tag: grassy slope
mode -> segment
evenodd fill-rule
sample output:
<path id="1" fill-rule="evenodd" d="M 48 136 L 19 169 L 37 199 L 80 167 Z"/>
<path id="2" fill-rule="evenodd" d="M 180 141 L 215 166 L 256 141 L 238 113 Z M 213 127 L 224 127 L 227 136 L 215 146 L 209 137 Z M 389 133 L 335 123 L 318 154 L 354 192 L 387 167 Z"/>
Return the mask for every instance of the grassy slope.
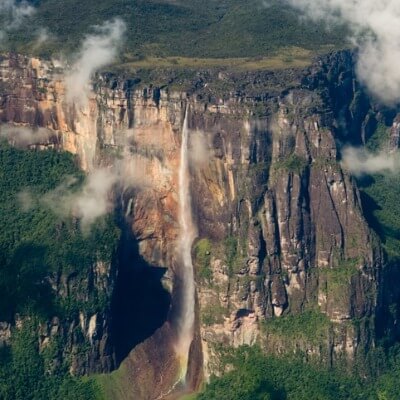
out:
<path id="1" fill-rule="evenodd" d="M 13 32 L 7 46 L 27 53 L 32 47 L 34 31 L 33 27 L 46 27 L 54 39 L 35 51 L 46 55 L 56 53 L 61 49 L 65 51 L 76 50 L 77 44 L 82 38 L 84 34 L 90 32 L 92 26 L 118 16 L 123 18 L 128 26 L 122 61 L 135 61 L 148 57 L 177 57 L 211 59 L 258 57 L 281 55 L 283 49 L 301 48 L 301 58 L 326 49 L 343 45 L 343 30 L 339 29 L 327 32 L 322 24 L 317 24 L 298 19 L 298 13 L 276 0 L 271 0 L 269 7 L 263 6 L 261 0 L 250 0 L 245 2 L 240 0 L 193 0 L 189 1 L 173 0 L 88 0 L 84 2 L 77 0 L 39 0 L 36 14 L 17 32 Z M 274 66 L 260 64 L 262 68 Z M 172 66 L 176 65 L 176 61 L 172 61 Z"/>
<path id="2" fill-rule="evenodd" d="M 304 67 L 308 65 L 314 54 L 312 51 L 296 47 L 280 49 L 278 53 L 267 57 L 254 57 L 220 58 L 178 57 L 174 56 L 168 57 L 146 57 L 120 64 L 118 67 L 126 71 L 140 69 L 147 69 L 155 67 L 160 68 L 194 69 L 203 69 L 219 67 L 233 69 L 239 71 L 259 70 L 260 69 L 274 70 L 295 67 Z"/>

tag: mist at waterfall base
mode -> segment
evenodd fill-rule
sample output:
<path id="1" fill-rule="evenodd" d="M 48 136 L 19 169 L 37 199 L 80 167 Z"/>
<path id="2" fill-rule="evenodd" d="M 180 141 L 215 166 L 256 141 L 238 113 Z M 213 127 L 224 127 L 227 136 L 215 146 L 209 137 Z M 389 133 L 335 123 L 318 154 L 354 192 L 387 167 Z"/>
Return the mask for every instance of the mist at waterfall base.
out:
<path id="1" fill-rule="evenodd" d="M 177 337 L 174 346 L 175 352 L 180 364 L 180 371 L 179 382 L 185 383 L 188 367 L 190 347 L 194 336 L 195 308 L 195 294 L 194 275 L 191 252 L 192 244 L 197 234 L 192 215 L 191 203 L 189 167 L 190 161 L 189 148 L 188 109 L 187 107 L 185 114 L 182 131 L 182 138 L 180 156 L 179 179 L 179 214 L 180 234 L 178 239 L 177 254 L 179 269 L 177 279 L 177 291 L 178 309 L 176 317 L 176 327 Z"/>

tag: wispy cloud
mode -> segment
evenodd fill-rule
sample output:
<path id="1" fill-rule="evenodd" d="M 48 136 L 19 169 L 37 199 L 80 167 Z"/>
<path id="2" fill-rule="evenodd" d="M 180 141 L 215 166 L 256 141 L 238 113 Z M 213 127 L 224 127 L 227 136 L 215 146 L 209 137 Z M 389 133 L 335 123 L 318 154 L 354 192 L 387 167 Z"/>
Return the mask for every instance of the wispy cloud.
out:
<path id="1" fill-rule="evenodd" d="M 47 193 L 40 201 L 51 209 L 54 213 L 63 217 L 73 215 L 80 219 L 82 228 L 85 231 L 89 230 L 91 225 L 100 217 L 108 213 L 112 208 L 112 204 L 111 190 L 117 182 L 117 177 L 111 168 L 104 168 L 93 171 L 89 174 L 83 186 L 78 190 L 76 190 L 76 179 L 69 177 L 58 187 L 54 190 Z M 26 193 L 22 197 L 26 204 Z"/>
<path id="2" fill-rule="evenodd" d="M 18 126 L 5 124 L 0 126 L 0 137 L 4 138 L 13 145 L 18 146 L 26 146 L 36 144 L 47 143 L 52 136 L 54 136 L 54 132 L 51 131 L 45 128 L 37 127 L 39 128 L 33 128 L 26 126 Z"/>
<path id="3" fill-rule="evenodd" d="M 64 218 L 72 215 L 79 219 L 83 232 L 88 232 L 97 219 L 107 214 L 113 210 L 115 197 L 115 188 L 118 187 L 122 190 L 128 187 L 149 187 L 152 185 L 151 168 L 151 161 L 139 155 L 125 155 L 123 159 L 115 160 L 114 166 L 95 169 L 88 174 L 82 186 L 77 184 L 77 179 L 73 177 L 66 177 L 63 183 L 53 190 L 47 193 L 40 199 L 35 201 L 43 204 L 50 209 L 57 215 Z M 27 191 L 21 193 L 19 198 L 22 209 L 29 209 L 29 205 L 31 201 L 35 202 Z"/>
<path id="4" fill-rule="evenodd" d="M 7 36 L 9 32 L 14 30 L 18 28 L 25 22 L 27 18 L 34 14 L 35 8 L 31 5 L 26 2 L 27 1 L 18 2 L 15 0 L 0 0 L 0 19 L 2 22 L 0 26 L 0 43 L 5 40 L 7 40 Z"/>
<path id="5" fill-rule="evenodd" d="M 87 97 L 90 90 L 89 85 L 92 74 L 98 69 L 111 63 L 115 60 L 119 50 L 125 30 L 125 24 L 120 18 L 107 22 L 100 26 L 95 27 L 95 33 L 87 36 L 84 40 L 76 62 L 72 66 L 70 73 L 66 77 L 67 100 L 71 103 L 75 103 L 81 106 L 85 105 L 87 101 Z"/>
<path id="6" fill-rule="evenodd" d="M 383 173 L 393 173 L 400 172 L 400 156 L 398 152 L 389 153 L 384 151 L 382 151 L 376 154 L 369 152 L 363 148 L 347 147 L 342 151 L 342 166 L 348 170 L 353 174 L 357 176 L 361 176 L 366 174 Z"/>
<path id="7" fill-rule="evenodd" d="M 400 70 L 398 66 L 400 58 L 400 3 L 396 0 L 301 0 L 285 0 L 286 2 L 299 9 L 315 20 L 323 19 L 331 23 L 346 22 L 351 32 L 354 44 L 359 48 L 359 57 L 357 68 L 359 78 L 377 98 L 389 105 L 400 102 Z"/>
<path id="8" fill-rule="evenodd" d="M 36 31 L 35 36 L 36 36 L 35 41 L 33 45 L 33 50 L 37 50 L 38 49 L 42 46 L 53 40 L 53 37 L 52 37 L 47 29 L 42 27 L 43 28 L 40 28 Z"/>
<path id="9" fill-rule="evenodd" d="M 206 166 L 209 161 L 211 155 L 209 146 L 207 141 L 207 137 L 205 133 L 199 130 L 195 131 L 192 131 L 190 136 L 189 143 L 189 159 L 192 166 L 200 168 Z"/>
<path id="10" fill-rule="evenodd" d="M 26 18 L 30 16 L 35 12 L 35 8 L 31 5 L 26 2 L 27 1 L 18 2 L 14 0 L 0 0 L 0 13 L 4 18 L 5 22 L 3 23 L 2 30 L 6 31 L 18 28 L 24 22 Z"/>

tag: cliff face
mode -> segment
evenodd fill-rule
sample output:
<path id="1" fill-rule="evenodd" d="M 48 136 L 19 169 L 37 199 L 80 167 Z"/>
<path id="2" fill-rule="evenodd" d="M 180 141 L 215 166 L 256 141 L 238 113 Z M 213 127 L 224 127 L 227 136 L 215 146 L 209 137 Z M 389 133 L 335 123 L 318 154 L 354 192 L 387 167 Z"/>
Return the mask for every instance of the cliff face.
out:
<path id="1" fill-rule="evenodd" d="M 208 273 L 204 261 L 198 259 L 200 312 L 202 316 L 203 352 L 212 373 L 219 364 L 212 361 L 217 354 L 215 343 L 223 343 L 235 346 L 259 342 L 269 351 L 281 353 L 299 351 L 330 363 L 341 362 L 352 364 L 357 356 L 363 357 L 366 349 L 374 345 L 373 318 L 376 312 L 381 281 L 380 275 L 383 261 L 379 245 L 363 217 L 357 188 L 337 160 L 340 148 L 336 142 L 338 131 L 333 92 L 342 92 L 348 96 L 341 100 L 344 104 L 353 102 L 355 86 L 350 56 L 340 54 L 324 62 L 322 69 L 316 67 L 285 93 L 257 102 L 257 111 L 264 110 L 264 117 L 258 120 L 252 116 L 253 99 L 233 99 L 224 104 L 225 114 L 198 112 L 199 122 L 194 118 L 193 127 L 209 132 L 213 159 L 206 169 L 194 173 L 195 208 L 201 237 L 211 240 Z M 314 328 L 316 337 L 307 337 L 306 323 Z M 287 324 L 278 322 L 277 317 L 288 320 Z M 241 105 L 235 113 L 235 105 L 241 100 Z"/>
<path id="2" fill-rule="evenodd" d="M 52 285 L 58 298 L 67 299 L 73 293 L 75 299 L 83 304 L 87 304 L 92 296 L 103 296 L 104 309 L 100 311 L 91 310 L 85 307 L 79 313 L 77 317 L 65 320 L 62 316 L 55 316 L 49 321 L 39 326 L 40 350 L 44 350 L 50 343 L 52 339 L 56 340 L 61 337 L 65 345 L 62 352 L 53 362 L 62 363 L 66 358 L 70 360 L 70 373 L 74 375 L 82 375 L 92 372 L 98 373 L 113 370 L 116 366 L 113 343 L 110 336 L 111 314 L 111 303 L 117 270 L 117 266 L 113 259 L 108 262 L 100 261 L 94 263 L 87 273 L 87 278 L 77 278 L 74 273 L 64 274 L 53 278 Z"/>
<path id="3" fill-rule="evenodd" d="M 72 302 L 82 303 L 82 309 L 73 316 L 55 315 L 47 321 L 36 323 L 39 348 L 41 352 L 48 349 L 52 357 L 49 363 L 50 370 L 54 370 L 67 361 L 70 373 L 74 375 L 84 375 L 90 373 L 98 373 L 110 371 L 116 368 L 115 349 L 110 337 L 111 319 L 111 303 L 113 291 L 115 285 L 116 265 L 112 260 L 106 263 L 102 261 L 95 262 L 87 271 L 87 277 L 83 278 L 75 271 L 57 273 L 48 278 L 55 296 L 68 310 L 68 305 L 73 306 Z M 21 329 L 28 321 L 25 316 L 16 314 L 13 322 L 7 321 L 0 322 L 0 345 L 9 344 L 12 338 L 13 329 Z M 92 309 L 90 301 L 98 295 L 102 296 L 104 306 L 101 311 Z"/>
<path id="4" fill-rule="evenodd" d="M 112 75 L 97 76 L 89 103 L 82 109 L 66 103 L 63 82 L 53 65 L 19 56 L 3 57 L 0 72 L 0 120 L 4 123 L 45 127 L 54 132 L 40 144 L 58 146 L 77 155 L 85 170 L 114 163 L 116 156 L 123 157 L 130 179 L 121 194 L 122 211 L 126 216 L 127 231 L 137 249 L 135 257 L 148 266 L 166 268 L 163 283 L 172 295 L 172 314 L 175 275 L 177 271 L 176 251 L 178 232 L 178 174 L 181 134 L 185 109 L 189 107 L 192 206 L 199 237 L 192 250 L 196 272 L 198 314 L 192 365 L 204 363 L 204 374 L 218 373 L 219 347 L 259 343 L 268 351 L 281 353 L 299 351 L 328 363 L 343 362 L 350 366 L 376 344 L 374 320 L 378 309 L 384 307 L 382 272 L 384 262 L 379 242 L 363 218 L 358 189 L 338 161 L 342 142 L 363 143 L 383 114 L 373 106 L 359 89 L 354 77 L 351 54 L 345 52 L 328 56 L 305 71 L 241 75 L 200 73 L 185 92 L 143 86 L 138 79 L 126 79 Z M 94 360 L 114 359 L 114 350 L 110 343 L 109 315 L 83 316 L 74 324 L 83 324 L 91 341 Z M 135 377 L 140 375 L 137 365 L 147 357 L 153 369 L 165 367 L 170 354 L 158 355 L 162 360 L 154 363 L 151 353 L 159 338 L 174 335 L 171 317 L 156 334 L 134 350 L 125 364 Z M 103 266 L 108 279 L 95 281 L 107 291 L 113 291 L 116 277 L 109 266 Z M 112 362 L 102 362 L 101 367 L 89 361 L 85 368 L 76 368 L 74 372 L 108 371 L 114 367 Z M 154 398 L 165 392 L 170 384 L 157 382 L 141 398 Z M 391 147 L 398 147 L 399 124 L 395 114 L 384 114 L 393 120 Z"/>

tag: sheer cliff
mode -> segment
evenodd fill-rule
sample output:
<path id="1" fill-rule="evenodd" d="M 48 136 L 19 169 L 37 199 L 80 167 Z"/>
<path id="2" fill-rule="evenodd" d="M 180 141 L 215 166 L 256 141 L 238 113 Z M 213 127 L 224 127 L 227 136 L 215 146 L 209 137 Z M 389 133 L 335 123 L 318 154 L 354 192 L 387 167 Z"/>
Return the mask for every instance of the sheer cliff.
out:
<path id="1" fill-rule="evenodd" d="M 196 329 L 189 356 L 188 382 L 195 389 L 202 379 L 220 372 L 219 359 L 224 348 L 257 343 L 267 352 L 281 354 L 297 352 L 328 365 L 342 364 L 351 369 L 360 364 L 376 346 L 383 333 L 396 337 L 394 317 L 390 318 L 388 308 L 398 301 L 394 288 L 389 296 L 386 260 L 379 238 L 366 220 L 357 183 L 340 163 L 342 147 L 347 144 L 364 144 L 381 121 L 392 126 L 390 142 L 393 149 L 398 147 L 399 125 L 396 110 L 387 110 L 375 104 L 359 86 L 353 73 L 353 55 L 349 52 L 337 52 L 320 59 L 307 69 L 272 72 L 237 73 L 204 71 L 185 79 L 166 71 L 160 71 L 149 77 L 100 74 L 96 76 L 88 103 L 82 107 L 67 102 L 62 72 L 51 63 L 12 54 L 2 57 L 0 68 L 0 119 L 3 124 L 47 128 L 49 134 L 29 145 L 60 148 L 77 155 L 81 167 L 87 171 L 122 161 L 126 181 L 114 193 L 123 231 L 117 266 L 103 264 L 95 270 L 107 276 L 107 280 L 95 280 L 94 285 L 113 292 L 113 299 L 104 315 L 80 315 L 80 322 L 96 340 L 89 347 L 96 360 L 111 359 L 117 363 L 88 364 L 73 373 L 108 372 L 121 363 L 121 387 L 108 389 L 110 398 L 153 399 L 167 396 L 179 373 L 179 364 L 174 358 L 173 344 L 176 337 L 177 289 L 181 283 L 176 252 L 180 233 L 179 218 L 179 180 L 180 150 L 184 116 L 187 110 L 192 209 L 198 235 L 192 250 L 196 284 Z M 143 327 L 150 314 L 154 316 L 154 322 Z"/>

